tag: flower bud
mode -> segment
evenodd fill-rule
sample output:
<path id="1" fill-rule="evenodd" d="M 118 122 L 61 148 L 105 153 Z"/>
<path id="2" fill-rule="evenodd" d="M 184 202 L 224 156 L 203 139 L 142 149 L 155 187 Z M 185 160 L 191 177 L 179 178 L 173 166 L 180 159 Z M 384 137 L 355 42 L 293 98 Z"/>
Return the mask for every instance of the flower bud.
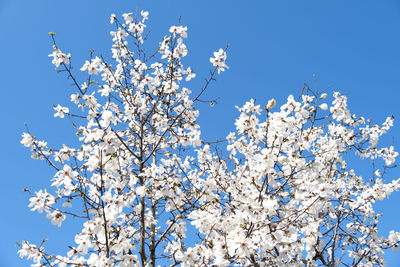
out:
<path id="1" fill-rule="evenodd" d="M 322 104 L 318 107 L 322 110 L 327 110 L 328 109 L 328 105 L 325 103 Z"/>
<path id="2" fill-rule="evenodd" d="M 276 104 L 276 100 L 275 99 L 271 99 L 271 101 L 270 99 L 265 107 L 266 110 L 268 111 L 272 109 Z"/>

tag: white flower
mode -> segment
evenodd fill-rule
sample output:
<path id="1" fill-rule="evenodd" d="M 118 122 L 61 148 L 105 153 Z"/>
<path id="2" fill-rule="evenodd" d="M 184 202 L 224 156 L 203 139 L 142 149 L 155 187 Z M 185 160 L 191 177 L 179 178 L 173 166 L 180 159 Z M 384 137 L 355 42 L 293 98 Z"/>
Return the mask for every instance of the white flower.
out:
<path id="1" fill-rule="evenodd" d="M 122 15 L 126 23 L 129 24 L 133 23 L 133 18 L 131 17 L 132 13 L 125 13 Z"/>
<path id="2" fill-rule="evenodd" d="M 147 11 L 143 11 L 142 9 L 141 14 L 142 18 L 142 22 L 145 22 L 143 21 L 148 20 L 149 12 Z"/>
<path id="3" fill-rule="evenodd" d="M 112 92 L 112 88 L 108 85 L 103 85 L 103 88 L 97 91 L 101 93 L 101 96 L 109 96 L 110 92 Z"/>
<path id="4" fill-rule="evenodd" d="M 28 260 L 32 259 L 34 261 L 32 262 L 39 263 L 39 265 L 42 258 L 42 254 L 43 248 L 37 248 L 36 245 L 30 244 L 26 241 L 23 241 L 22 243 L 22 247 L 18 252 L 20 258 L 27 257 Z"/>
<path id="5" fill-rule="evenodd" d="M 34 138 L 29 134 L 27 133 L 23 133 L 22 136 L 23 137 L 21 141 L 19 142 L 22 144 L 26 147 L 30 147 L 34 142 Z"/>
<path id="6" fill-rule="evenodd" d="M 53 64 L 57 67 L 64 63 L 67 64 L 71 63 L 70 62 L 71 55 L 69 54 L 71 53 L 66 54 L 61 52 L 61 51 L 57 46 L 53 46 L 54 50 L 53 53 L 52 53 L 47 56 L 52 57 L 53 57 L 52 64 Z"/>
<path id="7" fill-rule="evenodd" d="M 32 211 L 38 210 L 39 213 L 42 213 L 43 210 L 47 210 L 51 205 L 55 203 L 55 199 L 54 196 L 50 195 L 45 189 L 44 193 L 42 190 L 37 191 L 39 192 L 35 192 L 35 194 L 36 196 L 30 198 L 30 203 L 28 206 L 28 207 L 32 207 L 31 210 Z"/>
<path id="8" fill-rule="evenodd" d="M 136 194 L 140 196 L 141 197 L 143 197 L 145 195 L 146 191 L 146 187 L 144 186 L 140 186 L 136 188 Z"/>
<path id="9" fill-rule="evenodd" d="M 116 19 L 116 15 L 115 14 L 111 14 L 110 19 L 110 23 L 113 24 Z"/>
<path id="10" fill-rule="evenodd" d="M 70 98 L 72 103 L 73 101 L 75 104 L 79 104 L 79 100 L 80 96 L 79 94 L 71 94 Z"/>
<path id="11" fill-rule="evenodd" d="M 57 211 L 47 213 L 46 217 L 49 219 L 51 219 L 51 223 L 54 225 L 57 225 L 59 228 L 64 220 L 65 220 L 66 216 L 61 213 L 60 211 L 56 210 Z"/>
<path id="12" fill-rule="evenodd" d="M 193 72 L 192 71 L 190 67 L 188 67 L 186 71 L 183 73 L 186 75 L 186 79 L 184 80 L 188 81 L 192 80 L 191 79 L 196 77 L 196 74 Z"/>
<path id="13" fill-rule="evenodd" d="M 116 117 L 113 114 L 110 110 L 104 110 L 102 114 L 102 119 L 101 123 L 102 127 L 106 127 L 110 125 L 112 122 L 115 125 L 117 121 Z"/>
<path id="14" fill-rule="evenodd" d="M 171 26 L 169 30 L 169 32 L 174 34 L 174 35 L 176 34 L 183 38 L 187 38 L 187 27 L 177 26 Z"/>
<path id="15" fill-rule="evenodd" d="M 101 67 L 101 60 L 99 57 L 95 57 L 95 58 L 91 60 L 91 62 L 90 63 L 87 59 L 84 64 L 81 68 L 80 70 L 83 71 L 87 70 L 89 75 L 93 75 L 92 74 L 96 75 L 102 70 Z"/>
<path id="16" fill-rule="evenodd" d="M 226 57 L 226 52 L 221 48 L 218 50 L 220 51 L 214 52 L 214 58 L 212 58 L 211 56 L 210 61 L 213 65 L 213 66 L 217 67 L 218 71 L 218 74 L 220 74 L 220 72 L 225 70 L 225 68 L 229 69 L 229 67 L 225 64 L 227 56 Z"/>
<path id="17" fill-rule="evenodd" d="M 54 117 L 57 117 L 64 118 L 64 115 L 68 113 L 69 113 L 69 108 L 67 107 L 63 107 L 59 105 L 56 105 L 58 106 L 52 108 L 56 111 L 57 111 L 54 115 Z"/>
<path id="18" fill-rule="evenodd" d="M 75 236 L 75 241 L 78 245 L 78 247 L 76 249 L 80 254 L 85 255 L 88 253 L 88 249 L 94 245 L 91 242 L 90 237 L 88 234 L 82 233 Z M 92 255 L 94 255 L 93 253 Z"/>

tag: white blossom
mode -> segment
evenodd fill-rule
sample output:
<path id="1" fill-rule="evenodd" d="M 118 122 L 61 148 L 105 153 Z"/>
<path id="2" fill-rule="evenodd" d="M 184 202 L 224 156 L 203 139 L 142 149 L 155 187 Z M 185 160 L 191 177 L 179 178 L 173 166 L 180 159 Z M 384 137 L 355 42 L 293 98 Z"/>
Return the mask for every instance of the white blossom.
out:
<path id="1" fill-rule="evenodd" d="M 57 117 L 64 118 L 65 114 L 69 113 L 69 108 L 67 107 L 63 107 L 59 105 L 57 105 L 57 106 L 53 108 L 56 112 L 57 111 L 54 115 L 54 117 Z"/>
<path id="2" fill-rule="evenodd" d="M 213 53 L 214 55 L 213 59 L 211 56 L 210 61 L 210 62 L 217 68 L 218 72 L 219 75 L 221 71 L 225 71 L 225 68 L 228 69 L 230 68 L 226 65 L 226 62 L 227 56 L 225 51 L 221 48 L 220 47 L 219 51 Z"/>
<path id="3" fill-rule="evenodd" d="M 70 62 L 71 55 L 70 53 L 66 54 L 61 52 L 61 51 L 57 46 L 53 46 L 54 50 L 53 53 L 49 54 L 49 57 L 53 57 L 52 64 L 53 64 L 57 67 L 58 67 L 62 64 L 69 64 Z"/>

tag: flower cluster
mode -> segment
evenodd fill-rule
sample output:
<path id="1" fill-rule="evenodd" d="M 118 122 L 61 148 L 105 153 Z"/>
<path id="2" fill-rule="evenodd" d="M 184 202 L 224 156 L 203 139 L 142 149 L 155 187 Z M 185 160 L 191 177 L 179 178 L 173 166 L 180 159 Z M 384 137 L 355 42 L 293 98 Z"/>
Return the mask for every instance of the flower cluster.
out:
<path id="1" fill-rule="evenodd" d="M 354 170 L 347 167 L 346 154 L 351 151 L 374 160 L 377 156 L 383 158 L 383 169 L 394 163 L 397 154 L 392 147 L 377 149 L 380 134 L 387 131 L 393 124 L 389 117 L 382 126 L 374 126 L 375 131 L 368 131 L 364 118 L 350 115 L 346 97 L 336 92 L 331 105 L 319 102 L 328 95 L 316 96 L 303 94 L 299 102 L 291 95 L 278 111 L 273 112 L 276 101 L 271 99 L 265 107 L 267 114 L 263 117 L 261 107 L 251 100 L 238 108 L 240 115 L 236 122 L 236 132 L 227 135 L 229 156 L 232 165 L 211 153 L 206 145 L 199 153 L 200 168 L 206 172 L 204 181 L 196 185 L 198 190 L 205 192 L 199 201 L 204 208 L 193 211 L 188 217 L 202 236 L 201 242 L 177 255 L 186 266 L 201 265 L 229 266 L 233 263 L 242 266 L 296 266 L 341 265 L 359 262 L 368 266 L 384 264 L 384 248 L 398 248 L 400 233 L 392 231 L 388 238 L 379 237 L 377 227 L 379 215 L 375 213 L 372 204 L 387 197 L 400 188 L 400 179 L 385 184 L 381 177 L 372 178 L 373 182 L 369 183 L 355 174 Z M 374 137 L 373 146 L 367 144 Z M 380 176 L 378 168 L 375 173 Z"/>
<path id="2" fill-rule="evenodd" d="M 279 108 L 274 98 L 262 105 L 252 99 L 237 109 L 240 113 L 235 123 L 236 130 L 227 135 L 225 148 L 202 140 L 196 105 L 216 74 L 228 68 L 226 51 L 220 48 L 210 60 L 214 68 L 201 90 L 193 95 L 188 82 L 197 75 L 181 61 L 189 53 L 184 41 L 187 36 L 187 26 L 172 26 L 154 53 L 144 54 L 145 30 L 149 13 L 142 10 L 139 14 L 125 13 L 122 20 L 111 14 L 110 22 L 117 27 L 112 33 L 112 60 L 106 61 L 104 57 L 91 55 L 81 68 L 89 77 L 81 84 L 70 66 L 70 55 L 63 54 L 57 47 L 53 53 L 53 64 L 66 70 L 75 83 L 75 92 L 69 97 L 74 107 L 56 106 L 54 116 L 71 120 L 80 144 L 76 147 L 52 148 L 29 133 L 23 133 L 21 143 L 31 150 L 32 158 L 46 161 L 56 171 L 49 190 L 40 190 L 31 196 L 29 206 L 32 211 L 44 212 L 53 225 L 61 226 L 63 221 L 73 217 L 82 222 L 82 227 L 74 237 L 65 256 L 45 252 L 42 244 L 38 247 L 23 240 L 19 255 L 34 261 L 34 266 L 154 266 L 158 264 L 189 266 L 290 266 L 384 265 L 384 249 L 399 247 L 400 233 L 391 230 L 387 238 L 378 235 L 378 215 L 372 205 L 400 188 L 400 179 L 387 182 L 387 176 L 398 155 L 394 148 L 381 146 L 379 138 L 393 126 L 393 119 L 389 118 L 381 125 L 374 125 L 350 113 L 345 96 L 335 91 L 332 98 L 307 89 L 297 98 L 291 95 Z M 373 161 L 374 173 L 364 179 L 348 166 L 348 154 L 353 154 Z"/>
<path id="3" fill-rule="evenodd" d="M 66 54 L 61 52 L 61 51 L 57 46 L 53 46 L 54 50 L 53 53 L 49 54 L 49 57 L 53 57 L 52 64 L 53 64 L 57 67 L 58 67 L 62 64 L 70 64 L 71 53 Z"/>
<path id="4" fill-rule="evenodd" d="M 210 58 L 210 62 L 214 65 L 213 66 L 217 67 L 219 74 L 221 71 L 225 71 L 225 68 L 229 68 L 226 64 L 226 62 L 227 56 L 225 51 L 222 48 L 218 50 L 220 51 L 214 52 L 214 58 Z"/>

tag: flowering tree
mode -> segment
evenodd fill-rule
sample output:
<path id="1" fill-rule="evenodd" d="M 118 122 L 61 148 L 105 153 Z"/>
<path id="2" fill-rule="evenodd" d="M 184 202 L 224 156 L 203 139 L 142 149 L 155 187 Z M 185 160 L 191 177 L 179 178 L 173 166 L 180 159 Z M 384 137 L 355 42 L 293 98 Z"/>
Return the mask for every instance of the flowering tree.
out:
<path id="1" fill-rule="evenodd" d="M 145 24 L 149 13 L 141 11 L 140 15 L 123 14 L 123 22 L 111 15 L 111 23 L 117 26 L 112 33 L 112 59 L 91 55 L 80 70 L 88 73 L 87 82 L 80 83 L 70 64 L 71 55 L 62 52 L 56 43 L 53 32 L 54 50 L 50 56 L 58 71 L 66 72 L 77 90 L 70 98 L 76 107 L 56 106 L 54 116 L 70 119 L 81 144 L 77 147 L 50 148 L 46 142 L 37 140 L 27 129 L 20 143 L 31 149 L 32 158 L 44 160 L 55 170 L 51 192 L 41 190 L 32 194 L 29 206 L 33 211 L 44 212 L 51 223 L 60 227 L 67 217 L 81 218 L 83 226 L 64 256 L 45 251 L 43 242 L 39 247 L 23 240 L 18 254 L 34 261 L 33 266 L 153 266 L 160 265 L 205 266 L 339 266 L 381 266 L 384 262 L 384 249 L 398 248 L 400 233 L 391 231 L 387 239 L 378 235 L 377 225 L 380 215 L 375 213 L 372 205 L 399 188 L 400 179 L 385 184 L 384 176 L 393 165 L 398 154 L 393 148 L 378 148 L 378 139 L 394 124 L 391 116 L 380 126 L 349 113 L 345 96 L 335 92 L 330 105 L 326 94 L 305 86 L 297 100 L 291 95 L 279 109 L 274 108 L 276 101 L 272 99 L 263 108 L 252 100 L 240 107 L 235 131 L 226 137 L 226 150 L 216 144 L 202 141 L 196 118 L 200 115 L 195 105 L 217 74 L 226 69 L 226 49 L 220 49 L 210 58 L 213 68 L 202 89 L 193 96 L 184 85 L 196 76 L 189 67 L 185 68 L 180 60 L 188 54 L 183 40 L 187 37 L 187 27 L 172 26 L 156 52 L 148 55 L 143 49 Z M 350 153 L 373 160 L 374 171 L 367 181 L 346 164 Z M 94 76 L 101 76 L 101 81 L 95 81 Z"/>

